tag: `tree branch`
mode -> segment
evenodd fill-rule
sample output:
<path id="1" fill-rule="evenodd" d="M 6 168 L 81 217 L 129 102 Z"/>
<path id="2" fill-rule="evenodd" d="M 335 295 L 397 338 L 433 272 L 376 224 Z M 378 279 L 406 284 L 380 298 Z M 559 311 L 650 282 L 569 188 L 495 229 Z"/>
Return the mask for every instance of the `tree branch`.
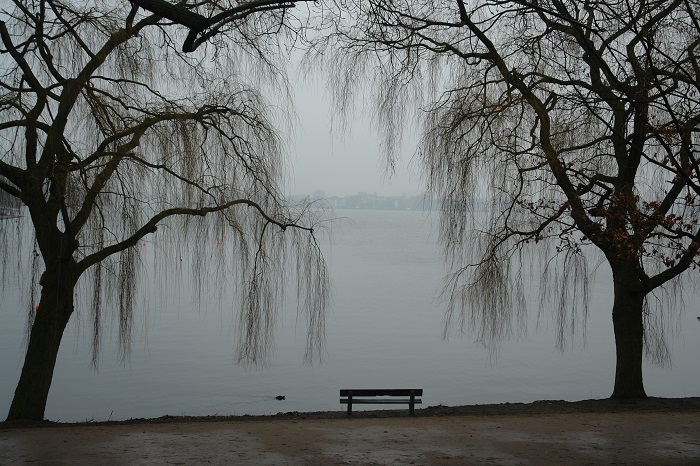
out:
<path id="1" fill-rule="evenodd" d="M 276 225 L 284 231 L 288 228 L 296 228 L 313 233 L 313 227 L 305 227 L 292 222 L 283 222 L 275 219 L 268 215 L 261 206 L 257 203 L 248 199 L 236 199 L 218 206 L 198 208 L 173 208 L 164 210 L 153 216 L 149 221 L 136 231 L 129 237 L 124 240 L 109 246 L 107 246 L 96 252 L 85 257 L 77 263 L 79 275 L 91 266 L 104 260 L 108 257 L 112 255 L 134 246 L 146 235 L 157 231 L 157 227 L 160 222 L 170 217 L 179 215 L 196 216 L 205 216 L 211 213 L 220 212 L 238 205 L 246 205 L 256 210 L 267 223 Z"/>
<path id="2" fill-rule="evenodd" d="M 262 11 L 292 8 L 297 3 L 315 1 L 313 0 L 257 0 L 243 3 L 233 8 L 227 9 L 209 18 L 179 4 L 173 4 L 164 0 L 130 0 L 131 3 L 162 17 L 184 26 L 190 30 L 188 35 L 183 44 L 182 50 L 187 53 L 195 51 L 199 46 L 218 33 L 222 27 L 229 23 L 243 18 L 251 14 Z M 203 34 L 206 29 L 210 30 Z"/>

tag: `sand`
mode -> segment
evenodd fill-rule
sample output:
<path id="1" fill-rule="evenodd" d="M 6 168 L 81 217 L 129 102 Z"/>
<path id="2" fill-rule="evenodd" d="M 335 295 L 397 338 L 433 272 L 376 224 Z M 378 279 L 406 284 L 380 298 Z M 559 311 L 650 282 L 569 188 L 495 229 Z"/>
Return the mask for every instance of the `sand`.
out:
<path id="1" fill-rule="evenodd" d="M 616 464 L 653 465 L 700 464 L 700 398 L 652 399 L 644 402 L 622 403 L 600 400 L 576 403 L 554 402 L 457 407 L 435 407 L 417 411 L 417 417 L 409 417 L 406 410 L 363 412 L 348 418 L 342 413 L 289 413 L 265 417 L 164 418 L 116 423 L 56 424 L 0 424 L 0 464 L 66 465 L 83 464 L 167 464 L 318 465 L 491 464 L 495 465 L 588 464 Z"/>

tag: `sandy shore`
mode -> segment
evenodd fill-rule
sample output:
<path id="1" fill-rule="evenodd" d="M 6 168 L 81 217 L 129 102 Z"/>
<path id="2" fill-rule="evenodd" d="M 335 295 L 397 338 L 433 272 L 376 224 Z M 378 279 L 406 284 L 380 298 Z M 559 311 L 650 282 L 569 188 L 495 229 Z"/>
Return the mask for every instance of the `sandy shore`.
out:
<path id="1" fill-rule="evenodd" d="M 468 464 L 526 465 L 553 464 L 633 464 L 637 465 L 700 464 L 700 398 L 651 399 L 640 402 L 587 401 L 574 403 L 559 402 L 453 407 L 435 407 L 417 410 L 417 417 L 409 417 L 406 410 L 361 412 L 348 419 L 342 412 L 322 413 L 289 413 L 272 416 L 182 418 L 170 417 L 103 423 L 73 424 L 0 424 L 0 464 L 116 464 L 235 464 L 280 465 L 333 464 L 339 465 L 430 464 L 460 465 Z"/>

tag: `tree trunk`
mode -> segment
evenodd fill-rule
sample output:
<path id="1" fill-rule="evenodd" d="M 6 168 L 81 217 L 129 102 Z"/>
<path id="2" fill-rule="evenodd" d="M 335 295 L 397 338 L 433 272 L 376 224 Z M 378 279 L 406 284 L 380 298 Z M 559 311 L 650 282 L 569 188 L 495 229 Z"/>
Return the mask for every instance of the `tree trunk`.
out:
<path id="1" fill-rule="evenodd" d="M 616 369 L 614 390 L 611 398 L 623 399 L 638 398 L 646 398 L 643 382 L 642 367 L 644 330 L 643 325 L 643 305 L 645 297 L 642 286 L 634 271 L 631 267 L 623 267 L 619 269 L 613 269 L 614 294 L 613 320 L 616 348 Z"/>
<path id="2" fill-rule="evenodd" d="M 73 294 L 75 282 L 69 277 L 63 276 L 59 273 L 54 273 L 48 276 L 47 271 L 42 278 L 42 288 L 40 302 L 35 320 L 31 330 L 29 342 L 21 374 L 9 412 L 7 420 L 27 419 L 32 420 L 43 420 L 47 400 L 61 340 L 65 329 L 74 309 Z"/>

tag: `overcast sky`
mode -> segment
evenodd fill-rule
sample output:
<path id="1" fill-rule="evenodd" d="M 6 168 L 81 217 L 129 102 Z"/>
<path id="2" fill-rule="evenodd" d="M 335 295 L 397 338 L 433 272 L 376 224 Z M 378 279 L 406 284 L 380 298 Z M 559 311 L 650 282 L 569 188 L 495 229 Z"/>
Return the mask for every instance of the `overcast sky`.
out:
<path id="1" fill-rule="evenodd" d="M 344 196 L 363 191 L 380 195 L 413 195 L 423 192 L 418 171 L 418 165 L 414 159 L 415 143 L 407 142 L 404 146 L 401 159 L 397 162 L 394 176 L 386 177 L 377 133 L 371 130 L 371 120 L 358 111 L 351 128 L 345 133 L 333 128 L 333 114 L 328 93 L 323 82 L 295 79 L 296 109 L 299 121 L 289 149 L 289 163 L 290 169 L 289 194 L 311 194 L 318 190 L 325 191 L 326 196 Z"/>

